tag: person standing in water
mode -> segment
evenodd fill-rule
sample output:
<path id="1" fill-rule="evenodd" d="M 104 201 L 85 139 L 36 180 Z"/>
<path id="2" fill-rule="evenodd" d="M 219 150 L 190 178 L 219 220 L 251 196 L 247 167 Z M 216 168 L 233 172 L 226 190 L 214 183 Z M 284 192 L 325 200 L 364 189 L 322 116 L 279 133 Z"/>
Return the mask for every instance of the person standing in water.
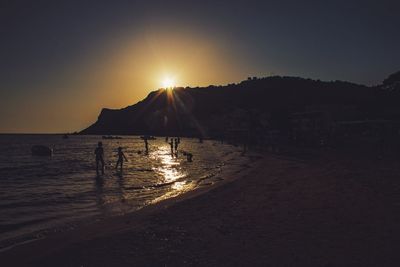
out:
<path id="1" fill-rule="evenodd" d="M 171 138 L 169 144 L 170 144 L 171 152 L 172 157 L 174 153 L 173 154 L 174 150 L 174 142 L 173 138 Z"/>
<path id="2" fill-rule="evenodd" d="M 178 143 L 178 138 L 175 138 L 175 153 L 177 153 L 178 149 L 179 141 Z"/>
<path id="3" fill-rule="evenodd" d="M 122 147 L 118 147 L 118 159 L 116 165 L 116 169 L 118 169 L 118 165 L 120 165 L 120 170 L 122 171 L 124 159 L 126 161 L 128 161 L 125 155 L 122 150 Z"/>
<path id="4" fill-rule="evenodd" d="M 147 155 L 149 151 L 148 146 L 148 140 L 146 136 L 144 140 L 145 146 L 145 152 Z"/>
<path id="5" fill-rule="evenodd" d="M 96 172 L 98 176 L 99 174 L 99 164 L 101 164 L 101 173 L 104 174 L 104 151 L 102 146 L 102 142 L 98 142 L 98 144 L 97 148 L 96 148 L 94 153 L 96 158 Z"/>

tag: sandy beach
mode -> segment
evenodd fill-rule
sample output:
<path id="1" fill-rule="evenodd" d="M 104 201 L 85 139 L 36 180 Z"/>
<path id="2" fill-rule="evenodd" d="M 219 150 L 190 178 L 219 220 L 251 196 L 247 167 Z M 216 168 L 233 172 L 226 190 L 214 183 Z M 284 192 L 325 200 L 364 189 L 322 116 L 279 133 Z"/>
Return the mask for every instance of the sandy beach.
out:
<path id="1" fill-rule="evenodd" d="M 110 0 L 83 1 L 65 0 L 54 1 L 4 0 L 0 6 L 0 199 L 0 267 L 178 267 L 183 266 L 216 267 L 304 267 L 400 267 L 400 45 L 399 22 L 400 0 L 364 1 L 357 0 L 335 1 L 243 1 L 221 0 L 216 1 Z"/>
<path id="2" fill-rule="evenodd" d="M 15 247 L 0 254 L 1 266 L 396 266 L 400 265 L 399 244 L 400 230 L 399 165 L 396 159 L 380 161 L 367 157 L 355 157 L 350 155 L 324 152 L 299 156 L 265 154 L 254 158 L 253 163 L 237 173 L 226 172 L 224 181 L 213 186 L 199 189 L 145 208 L 139 211 L 123 216 L 106 219 L 40 240 Z"/>

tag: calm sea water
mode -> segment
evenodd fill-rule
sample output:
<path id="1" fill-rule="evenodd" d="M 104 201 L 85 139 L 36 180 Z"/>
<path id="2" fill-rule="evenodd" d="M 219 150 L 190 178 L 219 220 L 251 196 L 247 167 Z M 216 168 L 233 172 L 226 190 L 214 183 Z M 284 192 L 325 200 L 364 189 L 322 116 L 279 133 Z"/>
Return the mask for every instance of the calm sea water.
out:
<path id="1" fill-rule="evenodd" d="M 245 163 L 246 158 L 240 156 L 239 149 L 229 145 L 220 144 L 215 141 L 205 141 L 199 144 L 198 140 L 182 138 L 179 150 L 192 152 L 194 162 L 187 162 L 181 152 L 177 158 L 171 156 L 169 144 L 162 138 L 149 141 L 149 154 L 144 154 L 144 142 L 138 136 L 130 136 L 112 140 L 102 140 L 100 136 L 72 136 L 68 139 L 64 139 L 59 135 L 0 135 L 0 249 L 18 243 L 42 237 L 51 232 L 63 230 L 84 221 L 122 214 L 136 210 L 144 206 L 188 191 L 200 186 L 207 186 L 220 180 L 219 173 L 223 168 L 238 168 Z M 104 176 L 96 179 L 94 151 L 98 141 L 102 141 L 105 153 L 106 171 Z M 36 157 L 31 155 L 31 146 L 39 144 L 47 145 L 54 148 L 54 155 L 50 157 Z M 129 161 L 124 163 L 123 173 L 115 172 L 117 146 L 122 146 Z"/>

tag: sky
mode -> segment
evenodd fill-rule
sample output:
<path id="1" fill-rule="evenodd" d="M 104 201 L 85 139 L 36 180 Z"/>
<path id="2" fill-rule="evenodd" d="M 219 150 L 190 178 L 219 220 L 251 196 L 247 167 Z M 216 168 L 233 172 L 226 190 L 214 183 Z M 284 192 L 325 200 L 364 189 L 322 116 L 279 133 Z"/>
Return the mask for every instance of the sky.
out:
<path id="1" fill-rule="evenodd" d="M 150 92 L 161 87 L 166 79 L 174 80 L 176 86 L 194 86 L 221 85 L 241 81 L 250 76 L 262 77 L 271 75 L 296 76 L 325 80 L 344 80 L 369 85 L 377 85 L 391 73 L 400 70 L 400 43 L 398 11 L 400 6 L 396 1 L 328 1 L 296 1 L 292 0 L 236 1 L 191 1 L 155 0 L 139 1 L 109 0 L 85 1 L 33 1 L 3 0 L 0 4 L 0 133 L 59 133 L 79 131 L 95 122 L 102 108 L 122 108 L 135 103 L 146 97 Z"/>

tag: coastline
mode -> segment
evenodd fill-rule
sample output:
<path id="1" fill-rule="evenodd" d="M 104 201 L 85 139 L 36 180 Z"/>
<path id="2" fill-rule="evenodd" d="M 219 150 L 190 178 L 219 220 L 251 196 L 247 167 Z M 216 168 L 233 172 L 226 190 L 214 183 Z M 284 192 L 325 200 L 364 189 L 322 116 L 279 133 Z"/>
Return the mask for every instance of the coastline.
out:
<path id="1" fill-rule="evenodd" d="M 108 148 L 108 169 L 105 175 L 97 179 L 93 171 L 92 157 L 87 157 L 92 151 L 90 143 L 97 146 L 98 136 L 69 138 L 68 142 L 56 135 L 51 138 L 44 136 L 23 138 L 11 136 L 11 138 L 2 139 L 3 143 L 11 140 L 21 145 L 15 152 L 14 158 L 21 155 L 24 159 L 13 160 L 11 156 L 0 164 L 1 177 L 7 177 L 11 179 L 2 179 L 0 194 L 5 199 L 2 203 L 0 243 L 0 252 L 16 245 L 41 239 L 58 232 L 68 231 L 73 228 L 109 217 L 117 216 L 135 211 L 145 206 L 183 193 L 199 186 L 207 186 L 215 182 L 219 182 L 218 174 L 221 169 L 240 168 L 240 164 L 248 160 L 244 157 L 240 157 L 236 147 L 229 145 L 220 146 L 218 142 L 212 141 L 206 141 L 199 146 L 197 140 L 183 139 L 182 149 L 195 152 L 196 157 L 194 163 L 187 162 L 185 157 L 181 154 L 179 158 L 172 158 L 164 152 L 166 144 L 163 139 L 151 143 L 151 152 L 149 156 L 136 153 L 143 148 L 143 141 L 135 136 L 126 137 L 125 140 L 112 140 L 104 142 Z M 24 152 L 30 149 L 30 144 L 43 142 L 55 143 L 57 153 L 50 159 L 35 158 Z M 126 163 L 123 175 L 113 170 L 113 148 L 117 143 L 126 144 L 128 156 L 132 160 Z M 29 184 L 15 189 L 12 180 Z M 27 167 L 21 168 L 21 173 L 14 162 L 26 162 Z M 209 156 L 208 148 L 215 152 Z M 42 186 L 35 187 L 35 182 L 39 182 Z M 64 171 L 66 165 L 71 167 Z"/>
<path id="2" fill-rule="evenodd" d="M 225 173 L 227 178 L 213 186 L 198 189 L 144 208 L 133 213 L 107 219 L 41 240 L 15 247 L 0 254 L 0 261 L 7 266 L 305 266 L 341 266 L 345 265 L 360 266 L 394 266 L 400 263 L 397 251 L 400 232 L 397 225 L 400 221 L 398 197 L 390 193 L 395 192 L 399 188 L 388 187 L 386 183 L 376 184 L 377 179 L 393 179 L 393 175 L 400 173 L 400 168 L 389 164 L 361 159 L 357 161 L 350 158 L 340 158 L 336 155 L 305 161 L 292 160 L 267 154 L 239 173 Z"/>
<path id="3" fill-rule="evenodd" d="M 0 262 L 4 262 L 11 266 L 31 266 L 30 261 L 39 257 L 44 256 L 53 251 L 55 243 L 58 248 L 62 248 L 68 246 L 69 242 L 73 242 L 80 239 L 81 234 L 85 233 L 86 238 L 91 238 L 101 236 L 104 229 L 111 232 L 123 230 L 126 225 L 125 221 L 128 220 L 135 224 L 142 223 L 146 216 L 160 211 L 180 202 L 196 197 L 224 184 L 236 179 L 230 174 L 244 171 L 249 168 L 248 163 L 249 158 L 257 160 L 261 157 L 253 153 L 251 157 L 246 156 L 246 160 L 234 158 L 229 158 L 227 162 L 238 160 L 238 163 L 226 163 L 226 166 L 210 176 L 197 180 L 197 186 L 191 189 L 185 189 L 183 193 L 179 194 L 175 192 L 172 196 L 163 196 L 140 208 L 124 214 L 98 218 L 92 218 L 95 222 L 88 222 L 87 220 L 80 222 L 76 225 L 57 227 L 55 232 L 51 233 L 40 238 L 30 238 L 25 241 L 11 245 L 0 250 Z M 21 260 L 19 256 L 21 253 L 26 256 Z M 207 179 L 212 181 L 203 184 Z M 42 255 L 43 250 L 47 251 Z M 224 168 L 229 166 L 229 170 Z M 74 237 L 70 238 L 71 233 Z M 36 251 L 37 247 L 41 248 Z"/>

